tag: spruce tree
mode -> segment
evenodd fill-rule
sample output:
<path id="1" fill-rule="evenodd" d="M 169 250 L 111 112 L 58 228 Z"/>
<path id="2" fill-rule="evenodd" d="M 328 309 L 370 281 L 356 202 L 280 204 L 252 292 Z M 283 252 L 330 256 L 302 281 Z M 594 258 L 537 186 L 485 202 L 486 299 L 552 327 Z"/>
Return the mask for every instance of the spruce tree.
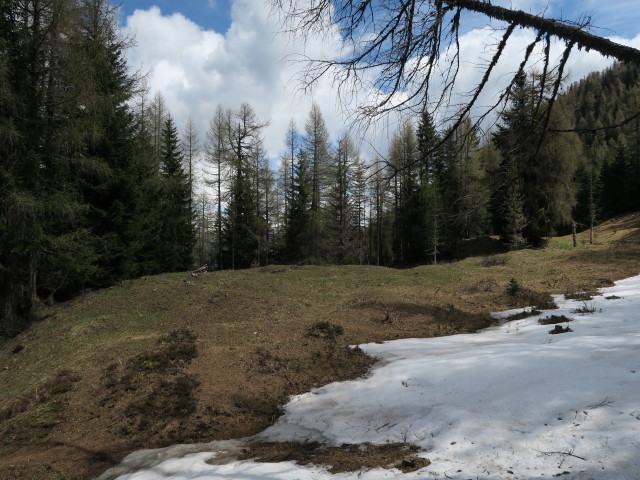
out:
<path id="1" fill-rule="evenodd" d="M 329 191 L 327 209 L 327 228 L 332 262 L 340 264 L 353 263 L 354 259 L 352 255 L 352 221 L 353 217 L 352 184 L 353 168 L 357 158 L 357 153 L 349 135 L 345 132 L 338 142 L 333 168 L 333 181 Z"/>
<path id="2" fill-rule="evenodd" d="M 423 212 L 418 228 L 420 241 L 416 245 L 416 260 L 424 262 L 428 258 L 431 263 L 437 263 L 440 247 L 445 242 L 446 214 L 443 192 L 446 187 L 446 178 L 447 172 L 442 151 L 438 146 L 440 142 L 440 136 L 436 131 L 434 123 L 428 111 L 424 110 L 421 115 L 417 134 L 418 142 L 418 172 L 420 184 L 420 208 Z"/>
<path id="3" fill-rule="evenodd" d="M 15 333 L 38 297 L 51 301 L 67 297 L 88 286 L 104 285 L 133 272 L 132 251 L 136 232 L 130 217 L 135 211 L 135 182 L 127 173 L 132 157 L 132 120 L 127 106 L 135 81 L 128 73 L 122 56 L 127 44 L 119 36 L 112 6 L 103 0 L 89 0 L 80 4 L 73 2 L 2 2 L 0 9 L 0 75 L 3 79 L 0 96 L 3 107 L 0 119 L 0 131 L 3 138 L 0 172 L 3 181 L 0 218 L 0 291 L 1 331 Z"/>
<path id="4" fill-rule="evenodd" d="M 575 135 L 549 134 L 542 136 L 541 131 L 545 110 L 550 108 L 545 99 L 546 85 L 539 85 L 538 76 L 533 75 L 529 81 L 522 71 L 518 76 L 512 91 L 509 106 L 501 115 L 498 131 L 493 135 L 493 140 L 502 157 L 502 163 L 494 180 L 494 217 L 499 230 L 512 247 L 519 243 L 517 231 L 525 224 L 522 234 L 526 242 L 535 245 L 540 245 L 545 237 L 554 234 L 558 227 L 571 221 L 571 211 L 575 201 L 572 179 L 580 152 L 580 145 Z M 549 125 L 560 130 L 566 125 L 565 120 L 554 111 L 551 115 Z"/>
<path id="5" fill-rule="evenodd" d="M 310 210 L 312 184 L 310 169 L 305 151 L 300 151 L 296 157 L 293 167 L 292 186 L 289 193 L 289 203 L 288 216 L 284 235 L 285 239 L 285 260 L 292 262 L 300 262 L 309 259 L 312 255 L 311 239 L 313 232 Z"/>
<path id="6" fill-rule="evenodd" d="M 163 268 L 167 271 L 177 271 L 189 269 L 193 266 L 192 249 L 195 242 L 195 236 L 193 224 L 193 214 L 191 208 L 191 195 L 189 177 L 183 166 L 184 159 L 180 148 L 177 130 L 171 117 L 168 116 L 162 134 L 162 168 L 163 184 L 162 209 L 164 213 L 159 241 L 158 253 L 161 257 Z"/>

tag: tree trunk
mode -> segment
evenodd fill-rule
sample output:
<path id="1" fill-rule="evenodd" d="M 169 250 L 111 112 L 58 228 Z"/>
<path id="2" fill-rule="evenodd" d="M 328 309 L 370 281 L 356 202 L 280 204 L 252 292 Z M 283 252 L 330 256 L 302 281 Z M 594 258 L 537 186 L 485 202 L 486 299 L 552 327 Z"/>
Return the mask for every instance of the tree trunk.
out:
<path id="1" fill-rule="evenodd" d="M 566 41 L 572 41 L 585 50 L 595 50 L 605 56 L 614 58 L 621 61 L 627 61 L 640 64 L 640 51 L 631 47 L 615 43 L 607 39 L 589 33 L 579 26 L 561 23 L 556 20 L 530 14 L 520 10 L 513 10 L 509 8 L 493 5 L 489 2 L 474 0 L 441 0 L 444 4 L 484 14 L 488 17 L 524 27 L 531 27 L 541 33 L 545 33 L 559 38 Z"/>

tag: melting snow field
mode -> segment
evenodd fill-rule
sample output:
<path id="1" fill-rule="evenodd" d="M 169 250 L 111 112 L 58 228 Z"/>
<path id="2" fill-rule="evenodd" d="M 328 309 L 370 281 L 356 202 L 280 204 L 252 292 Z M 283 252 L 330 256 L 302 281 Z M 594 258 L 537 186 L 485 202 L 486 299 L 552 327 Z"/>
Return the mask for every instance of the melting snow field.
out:
<path id="1" fill-rule="evenodd" d="M 368 442 L 378 443 L 406 441 L 421 446 L 421 455 L 433 463 L 414 473 L 378 469 L 331 476 L 323 467 L 302 467 L 289 462 L 270 464 L 232 460 L 238 442 L 215 442 L 194 446 L 137 452 L 99 478 L 125 480 L 197 480 L 230 479 L 244 480 L 415 479 L 503 479 L 640 480 L 640 276 L 621 281 L 586 303 L 555 298 L 561 308 L 522 320 L 513 321 L 473 334 L 427 339 L 409 339 L 361 346 L 365 351 L 381 360 L 366 379 L 331 384 L 293 398 L 277 423 L 257 436 L 261 440 L 317 440 L 333 445 Z M 537 320 L 552 315 L 565 315 L 574 321 L 568 324 L 573 332 L 551 335 L 552 325 L 540 325 Z M 585 306 L 596 311 L 585 315 L 574 311 Z M 513 311 L 495 315 L 501 319 Z"/>

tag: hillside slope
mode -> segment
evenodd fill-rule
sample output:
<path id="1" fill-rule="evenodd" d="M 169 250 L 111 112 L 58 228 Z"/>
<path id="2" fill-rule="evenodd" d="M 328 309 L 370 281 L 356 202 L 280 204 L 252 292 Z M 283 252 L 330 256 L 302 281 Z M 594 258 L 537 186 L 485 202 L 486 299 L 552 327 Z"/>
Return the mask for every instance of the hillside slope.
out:
<path id="1" fill-rule="evenodd" d="M 0 479 L 54 478 L 85 479 L 94 477 L 133 450 L 185 442 L 241 437 L 258 432 L 274 422 L 286 397 L 333 381 L 356 377 L 367 371 L 372 361 L 365 355 L 342 346 L 400 338 L 440 336 L 475 331 L 490 324 L 487 312 L 548 302 L 548 293 L 568 293 L 601 287 L 640 272 L 640 214 L 617 218 L 598 227 L 595 246 L 586 244 L 586 235 L 580 235 L 578 248 L 572 248 L 570 238 L 553 238 L 545 249 L 519 251 L 496 257 L 470 258 L 457 263 L 402 270 L 365 266 L 323 267 L 272 266 L 253 270 L 213 272 L 193 278 L 190 274 L 172 274 L 143 278 L 101 291 L 88 293 L 69 303 L 42 311 L 42 319 L 25 333 L 0 346 Z"/>

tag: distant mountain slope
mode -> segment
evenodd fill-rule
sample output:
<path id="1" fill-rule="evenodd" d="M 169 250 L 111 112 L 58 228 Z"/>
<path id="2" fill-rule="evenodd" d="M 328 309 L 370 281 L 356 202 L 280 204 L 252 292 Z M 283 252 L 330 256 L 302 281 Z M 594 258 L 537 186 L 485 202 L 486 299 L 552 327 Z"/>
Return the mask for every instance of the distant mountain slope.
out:
<path id="1" fill-rule="evenodd" d="M 609 218 L 615 215 L 640 209 L 640 198 L 637 194 L 640 189 L 640 66 L 631 64 L 617 64 L 602 72 L 595 72 L 571 86 L 559 101 L 559 106 L 565 114 L 573 117 L 571 122 L 580 132 L 584 147 L 585 158 L 577 179 L 579 190 L 577 213 L 577 221 L 586 221 L 589 215 L 589 199 L 591 194 L 597 206 L 597 215 L 600 219 Z"/>

